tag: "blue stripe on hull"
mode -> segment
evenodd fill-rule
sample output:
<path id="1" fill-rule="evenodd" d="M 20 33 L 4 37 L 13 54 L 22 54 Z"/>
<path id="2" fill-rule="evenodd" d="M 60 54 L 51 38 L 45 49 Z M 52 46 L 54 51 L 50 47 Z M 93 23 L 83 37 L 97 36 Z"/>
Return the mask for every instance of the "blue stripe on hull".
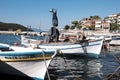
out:
<path id="1" fill-rule="evenodd" d="M 37 78 L 32 78 L 35 80 L 43 80 L 45 79 Z"/>
<path id="2" fill-rule="evenodd" d="M 5 52 L 0 52 L 0 56 L 21 56 L 32 55 L 43 54 L 43 52 L 16 52 L 9 51 Z M 54 54 L 54 51 L 50 51 L 48 52 L 44 52 L 45 54 L 49 54 L 50 55 Z"/>
<path id="3" fill-rule="evenodd" d="M 0 44 L 0 48 L 9 48 L 9 47 L 1 45 Z"/>

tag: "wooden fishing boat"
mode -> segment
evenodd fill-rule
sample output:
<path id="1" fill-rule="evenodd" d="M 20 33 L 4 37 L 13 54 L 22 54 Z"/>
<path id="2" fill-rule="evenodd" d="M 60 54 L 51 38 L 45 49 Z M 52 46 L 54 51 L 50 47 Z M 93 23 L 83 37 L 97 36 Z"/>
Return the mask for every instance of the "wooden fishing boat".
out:
<path id="1" fill-rule="evenodd" d="M 34 47 L 34 49 L 30 47 L 28 48 L 16 46 L 8 46 L 10 45 L 0 43 L 0 74 L 2 75 L 4 74 L 8 76 L 8 75 L 13 76 L 15 76 L 8 80 L 12 80 L 11 79 L 13 80 L 15 79 L 14 77 L 20 77 L 16 80 L 34 80 L 32 79 L 39 80 L 44 80 L 45 75 L 48 67 L 53 57 L 55 56 L 56 52 L 57 51 L 50 49 L 52 50 L 44 49 L 35 49 Z M 5 79 L 10 77 L 7 77 L 6 77 L 0 76 L 0 79 L 7 80 Z M 22 79 L 21 78 L 22 76 Z"/>
<path id="2" fill-rule="evenodd" d="M 78 55 L 84 55 L 92 57 L 98 58 L 101 51 L 102 46 L 104 37 L 99 37 L 93 40 L 82 40 L 76 43 L 66 42 L 52 42 L 48 43 L 38 44 L 28 42 L 24 42 L 24 41 L 25 40 L 21 41 L 23 45 L 28 46 L 36 46 L 42 49 L 55 49 L 59 51 L 59 53 L 67 54 Z M 36 41 L 34 40 L 30 42 Z M 28 41 L 31 40 L 30 38 Z"/>
<path id="3" fill-rule="evenodd" d="M 112 39 L 109 44 L 111 46 L 120 46 L 120 36 L 112 36 Z"/>

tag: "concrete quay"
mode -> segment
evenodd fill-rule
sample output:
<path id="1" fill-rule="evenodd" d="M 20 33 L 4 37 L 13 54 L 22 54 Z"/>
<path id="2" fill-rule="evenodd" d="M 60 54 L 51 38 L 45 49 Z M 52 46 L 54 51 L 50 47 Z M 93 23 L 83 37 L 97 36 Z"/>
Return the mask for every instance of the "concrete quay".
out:
<path id="1" fill-rule="evenodd" d="M 16 32 L 14 31 L 0 31 L 0 34 L 14 34 Z"/>
<path id="2" fill-rule="evenodd" d="M 101 31 L 84 31 L 84 34 L 90 36 L 90 35 L 103 36 L 120 36 L 120 33 L 115 33 L 117 32 L 112 33 L 114 32 Z"/>
<path id="3" fill-rule="evenodd" d="M 114 32 L 113 34 L 112 32 L 108 32 L 108 31 L 81 31 L 81 30 L 77 30 L 78 32 L 81 32 L 84 33 L 86 36 L 90 36 L 90 35 L 96 35 L 96 36 L 120 36 L 120 33 L 116 33 Z M 16 31 L 0 31 L 0 34 L 15 34 L 16 33 Z M 29 32 L 29 34 L 34 34 L 38 32 Z M 74 32 L 75 34 L 76 30 L 73 30 L 72 32 Z M 21 34 L 25 32 L 21 32 Z M 67 32 L 67 31 L 66 31 Z M 71 31 L 70 32 L 71 32 Z M 44 32 L 43 33 L 44 33 Z"/>
<path id="4" fill-rule="evenodd" d="M 100 31 L 96 31 L 86 30 L 85 31 L 81 30 L 69 30 L 65 31 L 61 31 L 61 33 L 64 32 L 64 33 L 68 33 L 75 34 L 79 32 L 85 35 L 85 36 L 89 36 L 93 35 L 98 36 L 120 36 L 120 32 L 111 32 L 104 30 Z"/>

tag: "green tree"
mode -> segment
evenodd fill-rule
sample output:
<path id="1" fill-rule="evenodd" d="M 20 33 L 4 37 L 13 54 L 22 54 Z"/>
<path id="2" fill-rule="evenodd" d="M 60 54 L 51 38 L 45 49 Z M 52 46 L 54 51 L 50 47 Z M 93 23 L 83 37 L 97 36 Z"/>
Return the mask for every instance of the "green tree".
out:
<path id="1" fill-rule="evenodd" d="M 90 19 L 96 19 L 94 20 L 100 19 L 102 18 L 96 15 L 94 16 L 90 16 Z"/>
<path id="2" fill-rule="evenodd" d="M 75 26 L 73 25 L 69 28 L 71 29 L 75 29 Z"/>
<path id="3" fill-rule="evenodd" d="M 69 25 L 65 25 L 64 29 L 67 30 L 71 27 Z"/>
<path id="4" fill-rule="evenodd" d="M 76 28 L 81 29 L 82 27 L 79 23 L 76 27 Z"/>
<path id="5" fill-rule="evenodd" d="M 109 19 L 108 15 L 107 17 L 104 17 L 104 21 L 106 19 Z"/>
<path id="6" fill-rule="evenodd" d="M 113 31 L 118 30 L 118 26 L 117 23 L 110 23 L 110 30 Z"/>
<path id="7" fill-rule="evenodd" d="M 73 24 L 76 26 L 78 23 L 78 21 L 74 20 L 76 21 L 72 21 L 72 25 Z"/>

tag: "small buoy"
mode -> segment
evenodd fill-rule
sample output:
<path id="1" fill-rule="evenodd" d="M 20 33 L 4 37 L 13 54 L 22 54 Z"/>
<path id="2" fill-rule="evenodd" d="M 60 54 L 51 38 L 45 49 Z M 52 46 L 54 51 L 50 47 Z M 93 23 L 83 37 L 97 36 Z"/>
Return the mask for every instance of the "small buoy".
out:
<path id="1" fill-rule="evenodd" d="M 18 42 L 16 42 L 15 41 L 14 46 L 18 46 Z"/>

